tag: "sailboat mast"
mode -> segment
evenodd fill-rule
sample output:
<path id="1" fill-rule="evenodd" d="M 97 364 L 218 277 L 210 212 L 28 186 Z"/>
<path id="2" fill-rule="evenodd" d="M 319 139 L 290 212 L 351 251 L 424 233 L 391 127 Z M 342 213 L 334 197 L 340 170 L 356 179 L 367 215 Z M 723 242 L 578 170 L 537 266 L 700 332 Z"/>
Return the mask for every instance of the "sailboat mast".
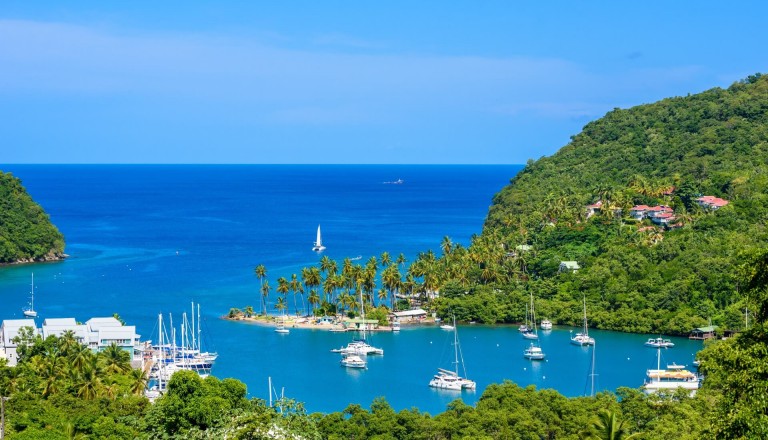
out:
<path id="1" fill-rule="evenodd" d="M 32 273 L 31 282 L 31 293 L 30 310 L 34 310 L 34 273 Z"/>
<path id="2" fill-rule="evenodd" d="M 459 375 L 458 366 L 459 361 L 458 358 L 458 340 L 456 324 L 455 315 L 453 316 L 454 336 L 454 341 L 455 359 L 454 363 L 455 367 L 455 371 L 457 376 Z"/>
<path id="3" fill-rule="evenodd" d="M 162 377 L 164 373 L 164 354 L 163 341 L 162 318 L 162 314 L 158 314 L 158 349 L 159 351 L 158 360 L 160 363 L 159 367 L 158 382 L 158 390 L 162 390 Z"/>
<path id="4" fill-rule="evenodd" d="M 192 349 L 195 349 L 196 342 L 195 335 L 195 312 L 194 301 L 192 301 L 191 304 L 192 330 L 191 328 L 192 343 L 191 345 Z"/>
<path id="5" fill-rule="evenodd" d="M 202 352 L 201 343 L 201 329 L 200 310 L 200 306 L 198 302 L 197 307 L 197 348 L 198 352 Z"/>
<path id="6" fill-rule="evenodd" d="M 592 356 L 591 377 L 591 392 L 590 396 L 593 397 L 594 395 L 595 376 L 594 372 L 595 364 L 595 353 L 596 345 L 595 343 L 592 347 Z"/>

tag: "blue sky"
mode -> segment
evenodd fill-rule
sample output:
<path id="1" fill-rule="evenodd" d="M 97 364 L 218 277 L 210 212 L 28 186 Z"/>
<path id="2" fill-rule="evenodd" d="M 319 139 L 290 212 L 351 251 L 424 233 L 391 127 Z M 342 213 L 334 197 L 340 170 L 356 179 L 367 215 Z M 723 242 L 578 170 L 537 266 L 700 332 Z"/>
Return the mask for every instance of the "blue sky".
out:
<path id="1" fill-rule="evenodd" d="M 119 2 L 2 0 L 0 18 L 0 163 L 256 163 L 511 164 L 554 153 L 586 124 L 609 111 L 728 85 L 755 72 L 768 73 L 768 35 L 764 31 L 768 3 L 579 1 L 524 2 L 502 1 L 453 2 L 253 1 L 141 1 Z"/>

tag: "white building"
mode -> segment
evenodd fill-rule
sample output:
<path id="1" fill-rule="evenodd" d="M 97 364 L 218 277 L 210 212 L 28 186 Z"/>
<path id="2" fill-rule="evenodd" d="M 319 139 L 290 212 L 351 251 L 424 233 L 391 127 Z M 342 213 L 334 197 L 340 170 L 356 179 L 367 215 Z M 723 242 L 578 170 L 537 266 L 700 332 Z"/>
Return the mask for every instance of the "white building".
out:
<path id="1" fill-rule="evenodd" d="M 11 340 L 16 337 L 22 327 L 33 327 L 35 334 L 40 335 L 44 339 L 50 336 L 61 337 L 66 331 L 71 331 L 78 342 L 88 347 L 95 352 L 99 352 L 114 344 L 129 353 L 134 361 L 141 361 L 141 354 L 140 335 L 136 334 L 136 327 L 124 325 L 114 317 L 97 317 L 89 320 L 84 324 L 80 324 L 73 318 L 49 318 L 44 320 L 41 328 L 37 328 L 34 319 L 4 320 L 0 329 L 0 354 L 4 353 L 9 366 L 16 365 L 18 357 L 16 353 L 16 344 Z"/>
<path id="2" fill-rule="evenodd" d="M 23 327 L 31 327 L 36 335 L 40 333 L 35 324 L 34 319 L 14 319 L 12 320 L 4 320 L 0 326 L 0 349 L 4 355 L 4 357 L 8 362 L 8 366 L 15 366 L 18 360 L 18 356 L 16 351 L 17 345 L 13 340 L 20 332 Z"/>

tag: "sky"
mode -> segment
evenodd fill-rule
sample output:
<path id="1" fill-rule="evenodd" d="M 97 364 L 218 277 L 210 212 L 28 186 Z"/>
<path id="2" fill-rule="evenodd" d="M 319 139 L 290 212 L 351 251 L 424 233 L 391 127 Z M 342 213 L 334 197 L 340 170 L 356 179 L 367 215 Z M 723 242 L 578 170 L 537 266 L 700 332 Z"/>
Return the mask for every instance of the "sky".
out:
<path id="1" fill-rule="evenodd" d="M 754 73 L 768 73 L 768 33 L 764 32 L 768 2 L 662 1 L 634 2 L 602 1 L 401 1 L 371 2 L 349 1 L 101 1 L 3 0 L 0 4 L 0 163 L 421 164 L 518 164 L 555 153 L 588 123 L 609 111 L 727 86 Z"/>

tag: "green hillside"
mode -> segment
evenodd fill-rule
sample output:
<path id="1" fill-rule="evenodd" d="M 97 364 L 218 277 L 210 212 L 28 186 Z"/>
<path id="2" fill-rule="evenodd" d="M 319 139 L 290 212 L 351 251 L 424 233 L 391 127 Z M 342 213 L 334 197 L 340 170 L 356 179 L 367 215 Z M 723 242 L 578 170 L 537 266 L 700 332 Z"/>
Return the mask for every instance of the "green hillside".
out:
<path id="1" fill-rule="evenodd" d="M 20 180 L 9 173 L 0 172 L 0 264 L 20 262 L 45 261 L 62 258 L 64 249 L 64 238 L 41 207 L 28 195 Z"/>
<path id="2" fill-rule="evenodd" d="M 524 302 L 521 290 L 531 291 L 541 303 L 540 312 L 560 322 L 576 323 L 582 295 L 587 297 L 591 326 L 629 331 L 685 333 L 695 326 L 705 325 L 709 319 L 722 328 L 741 329 L 747 304 L 739 296 L 739 267 L 746 256 L 765 246 L 768 211 L 768 77 L 754 75 L 725 89 L 716 88 L 694 95 L 665 99 L 661 101 L 624 110 L 617 109 L 589 124 L 555 155 L 530 162 L 494 199 L 482 236 L 471 246 L 485 248 L 483 265 L 498 268 L 496 285 L 511 287 L 511 293 L 500 297 L 497 302 L 508 302 L 510 296 Z M 674 210 L 674 229 L 629 217 L 634 205 L 666 205 Z M 716 210 L 700 207 L 696 199 L 706 194 L 727 200 L 729 204 Z M 581 269 L 575 273 L 557 271 L 561 261 L 577 261 Z M 461 308 L 472 300 L 464 297 L 448 301 L 450 307 Z M 514 312 L 495 316 L 498 320 L 518 319 L 520 306 Z M 589 218 L 587 205 L 600 201 L 603 207 Z M 524 243 L 530 250 L 515 249 Z"/>

